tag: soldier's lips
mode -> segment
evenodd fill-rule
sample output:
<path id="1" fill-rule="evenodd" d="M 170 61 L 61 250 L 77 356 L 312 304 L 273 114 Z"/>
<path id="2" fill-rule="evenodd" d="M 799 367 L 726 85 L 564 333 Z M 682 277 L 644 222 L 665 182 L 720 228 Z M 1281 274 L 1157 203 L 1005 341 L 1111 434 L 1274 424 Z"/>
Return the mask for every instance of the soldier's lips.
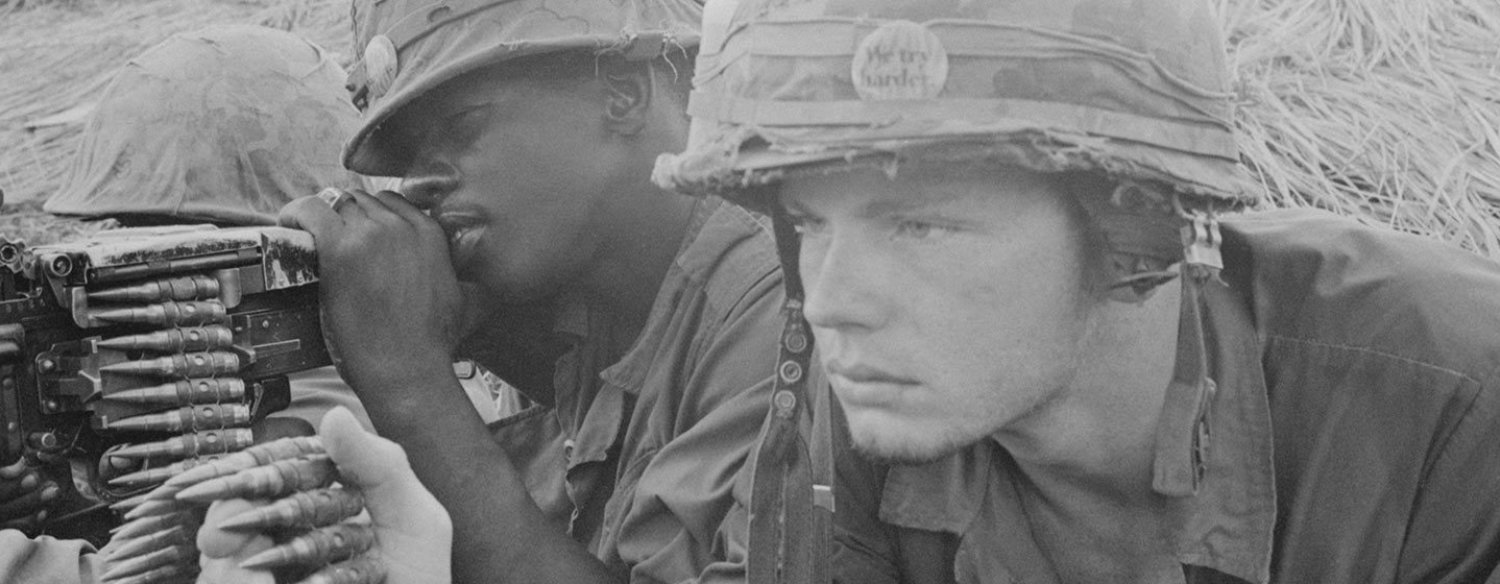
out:
<path id="1" fill-rule="evenodd" d="M 824 364 L 828 375 L 842 402 L 848 407 L 886 407 L 898 401 L 901 395 L 922 385 L 918 380 L 898 374 L 888 370 L 865 364 L 847 364 L 834 360 Z"/>
<path id="2" fill-rule="evenodd" d="M 456 272 L 462 277 L 476 256 L 479 243 L 487 229 L 481 218 L 464 214 L 441 214 L 435 217 L 447 236 L 451 260 Z"/>

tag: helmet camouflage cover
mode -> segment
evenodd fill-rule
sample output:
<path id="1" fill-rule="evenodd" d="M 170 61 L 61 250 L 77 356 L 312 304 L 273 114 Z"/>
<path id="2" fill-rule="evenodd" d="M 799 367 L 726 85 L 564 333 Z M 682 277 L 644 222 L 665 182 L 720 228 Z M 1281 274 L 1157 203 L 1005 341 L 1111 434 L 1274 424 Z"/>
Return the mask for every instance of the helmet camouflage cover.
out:
<path id="1" fill-rule="evenodd" d="M 788 173 L 828 170 L 864 160 L 877 164 L 913 160 L 990 160 L 1046 172 L 1084 170 L 1161 185 L 1198 201 L 1216 201 L 1233 208 L 1255 199 L 1238 163 L 1222 41 L 1208 4 L 1195 0 L 741 0 L 724 23 L 706 22 L 690 109 L 695 127 L 686 153 L 661 159 L 655 175 L 662 186 L 688 192 L 734 196 L 745 187 L 772 182 Z"/>
<path id="2" fill-rule="evenodd" d="M 170 216 L 235 224 L 274 224 L 278 209 L 293 198 L 313 193 L 323 186 L 356 186 L 358 179 L 339 165 L 339 149 L 358 124 L 358 111 L 348 102 L 343 71 L 321 48 L 293 34 L 257 26 L 219 26 L 173 36 L 129 61 L 108 85 L 87 125 L 64 187 L 44 204 L 46 212 L 91 217 L 138 215 Z"/>
<path id="3" fill-rule="evenodd" d="M 366 110 L 363 124 L 344 151 L 344 163 L 351 169 L 368 175 L 402 175 L 409 161 L 406 151 L 380 130 L 383 123 L 418 96 L 458 76 L 519 57 L 575 49 L 619 54 L 629 59 L 651 59 L 698 44 L 701 7 L 691 0 L 355 0 L 353 14 L 356 47 L 363 47 L 363 56 L 351 72 L 350 87 L 355 103 Z"/>
<path id="4" fill-rule="evenodd" d="M 694 194 L 716 194 L 773 214 L 788 288 L 788 326 L 799 326 L 801 287 L 796 261 L 798 241 L 762 187 L 792 176 L 871 166 L 891 172 L 908 163 L 998 164 L 1108 178 L 1112 194 L 1076 197 L 1097 225 L 1116 277 L 1109 298 L 1137 303 L 1166 281 L 1181 280 L 1177 359 L 1158 431 L 1152 486 L 1161 494 L 1180 496 L 1195 492 L 1202 478 L 1209 394 L 1212 389 L 1202 323 L 1202 290 L 1219 284 L 1220 255 L 1216 211 L 1251 205 L 1258 196 L 1239 165 L 1223 44 L 1208 3 L 1200 0 L 738 0 L 710 0 L 689 109 L 694 121 L 685 153 L 660 157 L 653 177 L 660 186 Z M 1168 271 L 1168 264 L 1181 261 L 1181 274 Z"/>

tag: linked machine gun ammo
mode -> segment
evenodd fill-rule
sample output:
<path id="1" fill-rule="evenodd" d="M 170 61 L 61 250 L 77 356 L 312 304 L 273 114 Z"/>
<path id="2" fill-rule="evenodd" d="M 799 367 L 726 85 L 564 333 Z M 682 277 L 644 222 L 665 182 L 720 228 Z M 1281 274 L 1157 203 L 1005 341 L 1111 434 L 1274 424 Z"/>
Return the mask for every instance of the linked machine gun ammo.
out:
<path id="1" fill-rule="evenodd" d="M 147 491 L 174 474 L 252 444 L 250 425 L 290 403 L 288 374 L 330 364 L 318 322 L 315 251 L 309 233 L 284 228 L 192 226 L 105 231 L 86 241 L 33 247 L 0 235 L 0 464 L 27 457 L 63 489 L 39 533 L 101 541 L 118 521 L 109 506 Z"/>

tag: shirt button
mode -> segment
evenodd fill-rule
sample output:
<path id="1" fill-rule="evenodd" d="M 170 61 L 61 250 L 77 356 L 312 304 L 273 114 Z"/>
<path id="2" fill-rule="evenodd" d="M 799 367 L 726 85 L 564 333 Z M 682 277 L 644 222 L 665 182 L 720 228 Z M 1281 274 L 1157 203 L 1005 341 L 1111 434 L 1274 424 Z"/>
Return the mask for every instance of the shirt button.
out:
<path id="1" fill-rule="evenodd" d="M 791 391 L 781 390 L 776 392 L 773 398 L 773 404 L 775 407 L 776 414 L 782 417 L 790 417 L 795 409 L 797 401 L 796 397 Z"/>

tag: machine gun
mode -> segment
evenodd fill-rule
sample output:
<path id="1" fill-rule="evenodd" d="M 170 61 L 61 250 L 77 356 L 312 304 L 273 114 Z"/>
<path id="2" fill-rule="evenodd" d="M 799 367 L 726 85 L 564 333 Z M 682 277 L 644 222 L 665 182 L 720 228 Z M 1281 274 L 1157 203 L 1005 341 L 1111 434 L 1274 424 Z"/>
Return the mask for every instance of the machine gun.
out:
<path id="1" fill-rule="evenodd" d="M 110 231 L 83 242 L 34 247 L 0 236 L 0 463 L 9 464 L 24 456 L 41 468 L 62 490 L 40 532 L 60 537 L 80 537 L 100 543 L 116 520 L 108 505 L 145 491 L 172 474 L 206 459 L 250 445 L 250 424 L 289 404 L 288 374 L 330 364 L 318 322 L 315 252 L 309 233 L 281 228 L 191 226 Z"/>

